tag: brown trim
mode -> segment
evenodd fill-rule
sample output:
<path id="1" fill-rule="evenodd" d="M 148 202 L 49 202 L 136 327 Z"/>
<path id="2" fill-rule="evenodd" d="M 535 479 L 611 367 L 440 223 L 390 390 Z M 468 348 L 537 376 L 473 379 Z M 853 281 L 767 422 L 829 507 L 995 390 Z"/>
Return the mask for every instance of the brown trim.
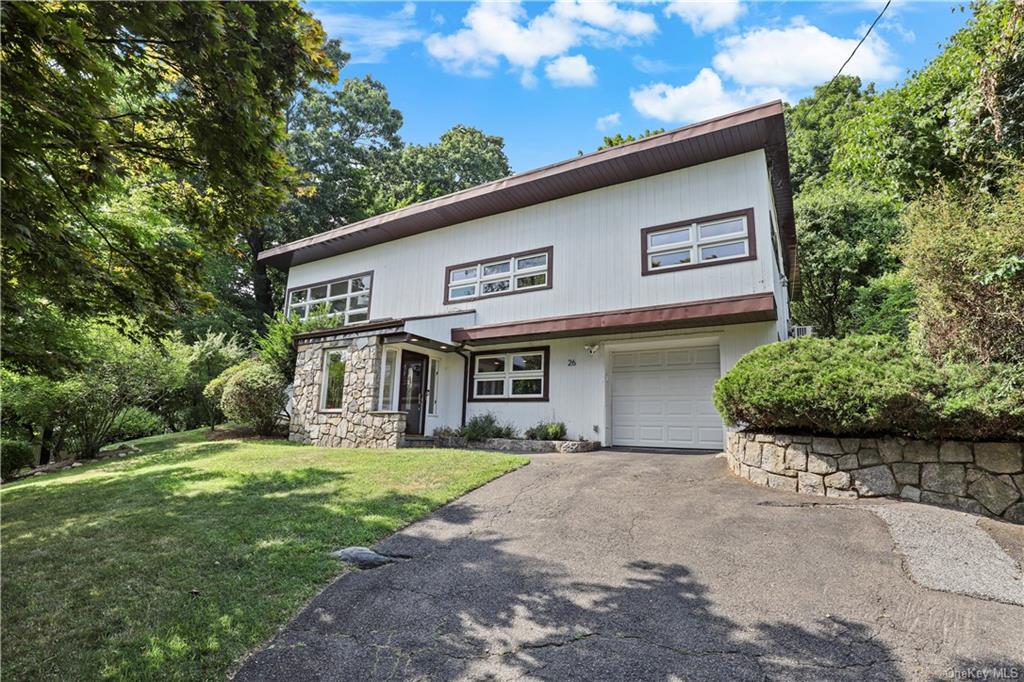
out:
<path id="1" fill-rule="evenodd" d="M 333 278 L 300 286 L 292 287 L 286 289 L 284 304 L 286 317 L 290 315 L 290 296 L 293 291 L 312 288 L 325 285 L 329 285 L 341 281 L 366 276 L 370 276 L 371 282 L 368 293 L 367 316 L 369 321 L 372 308 L 372 296 L 375 280 L 375 270 L 371 270 L 363 272 Z"/>
<path id="2" fill-rule="evenodd" d="M 508 403 L 531 402 L 548 402 L 550 386 L 550 346 L 536 346 L 534 347 L 514 348 L 510 349 L 500 348 L 472 352 L 469 357 L 468 383 L 466 396 L 467 402 L 499 402 Z M 529 352 L 542 352 L 544 357 L 543 380 L 543 396 L 518 398 L 510 397 L 488 397 L 478 398 L 474 397 L 475 391 L 476 359 L 479 356 L 503 355 Z M 511 372 L 509 372 L 509 381 L 511 381 Z"/>
<path id="3" fill-rule="evenodd" d="M 706 326 L 718 324 L 733 324 L 777 320 L 774 294 L 766 293 L 665 305 L 547 318 L 485 326 L 452 329 L 453 341 L 471 344 L 498 343 L 503 341 L 590 335 L 594 333 L 619 333 Z"/>
<path id="4" fill-rule="evenodd" d="M 757 256 L 754 215 L 753 207 L 744 209 L 727 212 L 643 228 L 640 233 L 641 237 L 642 276 L 646 276 L 678 271 L 756 260 Z M 685 226 L 692 226 L 698 223 L 710 222 L 740 216 L 745 216 L 747 225 L 748 254 L 744 257 L 685 264 L 655 269 L 649 268 L 648 247 L 648 237 L 649 233 Z M 696 238 L 692 247 L 695 251 L 699 249 L 699 234 L 695 233 Z M 693 253 L 695 259 L 698 254 Z"/>
<path id="5" fill-rule="evenodd" d="M 405 322 L 444 317 L 475 313 L 475 309 L 468 309 L 466 310 L 447 311 L 442 313 L 424 315 L 412 316 L 402 318 Z"/>
<path id="6" fill-rule="evenodd" d="M 362 332 L 394 327 L 401 328 L 404 324 L 404 320 L 398 319 L 386 318 L 353 325 L 313 330 L 293 335 L 293 343 L 313 339 L 329 336 L 349 334 L 356 334 Z"/>
<path id="7" fill-rule="evenodd" d="M 407 332 L 398 332 L 384 336 L 383 341 L 388 344 L 405 343 L 435 350 L 442 352 L 454 352 L 457 348 L 457 344 L 451 343 L 444 343 Z"/>
<path id="8" fill-rule="evenodd" d="M 523 294 L 552 288 L 553 268 L 553 245 L 483 259 L 479 259 L 445 267 L 445 279 L 443 303 L 447 305 L 493 298 L 515 294 Z M 508 259 L 512 259 L 529 255 L 538 255 L 545 252 L 548 256 L 547 263 L 547 282 L 545 286 L 533 287 L 523 290 L 517 290 L 513 289 L 495 294 L 481 295 L 453 300 L 449 299 L 449 287 L 450 273 L 455 270 L 492 263 Z M 477 284 L 479 293 L 480 281 L 478 277 Z M 515 274 L 510 275 L 514 280 Z"/>
<path id="9" fill-rule="evenodd" d="M 756 150 L 764 150 L 768 167 L 770 184 L 783 238 L 787 273 L 792 283 L 797 281 L 792 191 L 782 102 L 775 101 L 690 125 L 627 144 L 584 155 L 399 209 L 266 250 L 259 254 L 258 259 L 275 267 L 284 268 L 449 226 L 621 183 L 640 179 Z"/>

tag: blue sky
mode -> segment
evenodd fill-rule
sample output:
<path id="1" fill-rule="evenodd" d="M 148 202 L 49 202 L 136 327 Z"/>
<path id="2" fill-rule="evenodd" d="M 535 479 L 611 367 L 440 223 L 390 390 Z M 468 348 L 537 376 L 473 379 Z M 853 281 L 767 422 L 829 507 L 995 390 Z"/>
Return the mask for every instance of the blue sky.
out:
<path id="1" fill-rule="evenodd" d="M 353 58 L 342 77 L 370 75 L 387 85 L 393 104 L 404 113 L 403 139 L 416 143 L 429 143 L 454 124 L 463 123 L 503 137 L 513 169 L 519 172 L 574 156 L 578 150 L 593 151 L 605 135 L 662 127 L 668 129 L 773 99 L 794 102 L 833 76 L 885 3 L 872 0 L 849 2 L 613 2 L 595 0 L 587 2 L 531 3 L 395 2 L 314 2 L 307 4 L 332 37 L 340 37 Z M 940 45 L 968 19 L 955 3 L 895 1 L 844 72 L 875 82 L 880 89 L 892 86 L 936 56 Z"/>

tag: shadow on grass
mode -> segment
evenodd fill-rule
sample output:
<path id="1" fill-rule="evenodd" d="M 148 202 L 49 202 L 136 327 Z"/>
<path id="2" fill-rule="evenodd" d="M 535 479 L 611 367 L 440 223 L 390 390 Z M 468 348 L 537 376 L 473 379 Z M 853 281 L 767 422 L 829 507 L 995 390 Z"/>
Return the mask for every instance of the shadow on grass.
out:
<path id="1" fill-rule="evenodd" d="M 809 627 L 783 622 L 740 623 L 718 614 L 708 590 L 685 565 L 634 561 L 607 581 L 575 581 L 564 565 L 510 552 L 503 538 L 491 536 L 476 523 L 473 529 L 459 528 L 475 521 L 477 510 L 455 503 L 435 514 L 430 533 L 402 533 L 383 542 L 381 550 L 412 556 L 410 560 L 378 569 L 348 574 L 320 593 L 272 643 L 243 664 L 237 680 L 292 679 L 543 679 L 742 680 L 901 679 L 890 650 L 865 624 L 827 617 Z M 750 585 L 750 600 L 755 605 L 760 586 Z"/>
<path id="2" fill-rule="evenodd" d="M 341 546 L 372 543 L 421 516 L 438 504 L 438 499 L 387 491 L 367 493 L 352 472 L 318 467 L 242 474 L 195 467 L 196 460 L 232 450 L 238 442 L 200 443 L 181 452 L 151 454 L 109 464 L 108 468 L 74 480 L 57 479 L 3 491 L 4 541 L 2 564 L 4 633 L 2 653 L 5 677 L 12 679 L 95 679 L 100 677 L 205 679 L 221 676 L 239 655 L 263 640 L 305 600 L 342 568 L 328 553 Z"/>

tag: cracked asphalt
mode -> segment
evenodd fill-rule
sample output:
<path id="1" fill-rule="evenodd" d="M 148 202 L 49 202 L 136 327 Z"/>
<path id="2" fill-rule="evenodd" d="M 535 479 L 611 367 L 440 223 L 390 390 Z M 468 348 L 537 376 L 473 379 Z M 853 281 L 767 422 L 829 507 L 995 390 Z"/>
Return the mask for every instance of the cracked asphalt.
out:
<path id="1" fill-rule="evenodd" d="M 1024 607 L 925 587 L 915 582 L 884 521 L 870 507 L 880 503 L 809 504 L 807 497 L 756 487 L 730 476 L 721 457 L 601 452 L 575 455 L 535 455 L 531 464 L 475 491 L 376 545 L 377 552 L 412 557 L 377 569 L 345 573 L 310 602 L 271 642 L 244 661 L 234 677 L 239 680 L 516 679 L 585 680 L 930 680 L 975 679 L 981 673 L 1024 676 Z"/>

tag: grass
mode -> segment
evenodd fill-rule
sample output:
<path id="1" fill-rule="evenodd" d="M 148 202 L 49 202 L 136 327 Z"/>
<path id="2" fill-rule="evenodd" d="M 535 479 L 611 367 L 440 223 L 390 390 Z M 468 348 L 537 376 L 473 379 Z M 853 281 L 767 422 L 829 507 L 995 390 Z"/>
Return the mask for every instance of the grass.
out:
<path id="1" fill-rule="evenodd" d="M 0 492 L 2 515 L 3 672 L 5 679 L 221 679 L 241 655 L 262 643 L 303 604 L 344 568 L 328 552 L 348 545 L 370 545 L 460 495 L 526 463 L 526 458 L 479 452 L 404 449 L 396 451 L 325 449 L 290 444 L 286 441 L 207 440 L 200 431 L 136 440 L 144 453 L 130 458 L 109 460 L 5 485 Z"/>

